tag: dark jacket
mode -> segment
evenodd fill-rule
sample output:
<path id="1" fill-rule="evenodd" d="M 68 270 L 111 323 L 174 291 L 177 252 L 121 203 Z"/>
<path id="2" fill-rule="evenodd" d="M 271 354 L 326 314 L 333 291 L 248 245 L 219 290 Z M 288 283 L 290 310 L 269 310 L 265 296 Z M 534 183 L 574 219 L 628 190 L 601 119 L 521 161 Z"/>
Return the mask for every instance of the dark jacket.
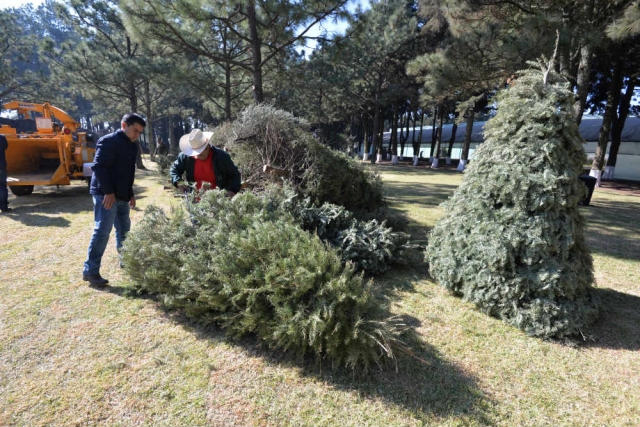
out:
<path id="1" fill-rule="evenodd" d="M 216 179 L 217 188 L 227 190 L 236 193 L 240 190 L 241 184 L 241 175 L 231 158 L 226 152 L 211 145 L 213 155 L 211 156 Z M 188 156 L 183 153 L 180 153 L 170 169 L 172 184 L 176 187 L 183 177 L 186 172 L 186 180 L 189 184 L 195 182 L 194 173 L 196 158 Z"/>
<path id="2" fill-rule="evenodd" d="M 0 135 L 0 168 L 1 170 L 6 172 L 7 163 L 6 162 L 5 151 L 7 150 L 8 146 L 8 142 L 5 136 L 4 135 Z"/>
<path id="3" fill-rule="evenodd" d="M 90 188 L 90 194 L 95 195 L 104 195 L 114 193 L 117 200 L 128 201 L 133 197 L 133 186 L 135 174 L 138 144 L 131 141 L 122 130 L 118 130 L 99 139 L 97 143 Z"/>

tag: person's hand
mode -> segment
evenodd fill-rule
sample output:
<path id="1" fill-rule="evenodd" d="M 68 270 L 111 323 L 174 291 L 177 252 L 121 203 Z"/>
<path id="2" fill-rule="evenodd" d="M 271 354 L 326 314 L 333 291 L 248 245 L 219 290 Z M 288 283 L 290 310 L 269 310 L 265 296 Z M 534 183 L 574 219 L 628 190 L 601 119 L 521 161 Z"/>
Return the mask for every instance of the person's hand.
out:
<path id="1" fill-rule="evenodd" d="M 135 196 L 133 196 L 130 198 L 129 205 L 131 209 L 135 208 L 136 204 L 136 201 Z"/>
<path id="2" fill-rule="evenodd" d="M 102 204 L 104 208 L 108 210 L 112 208 L 115 203 L 116 199 L 115 195 L 116 194 L 112 193 L 111 194 L 107 194 L 104 196 Z"/>
<path id="3" fill-rule="evenodd" d="M 188 191 L 189 186 L 182 183 L 178 183 L 177 186 L 178 189 L 183 193 Z"/>

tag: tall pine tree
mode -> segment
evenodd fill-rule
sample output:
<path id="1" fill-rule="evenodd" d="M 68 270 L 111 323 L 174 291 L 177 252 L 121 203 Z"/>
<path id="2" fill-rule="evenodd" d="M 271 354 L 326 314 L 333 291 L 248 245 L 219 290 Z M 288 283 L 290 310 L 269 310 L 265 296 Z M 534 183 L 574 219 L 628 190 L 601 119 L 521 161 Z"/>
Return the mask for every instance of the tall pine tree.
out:
<path id="1" fill-rule="evenodd" d="M 585 193 L 585 187 L 578 179 L 585 157 L 572 106 L 575 94 L 547 67 L 536 70 L 524 71 L 498 98 L 498 113 L 485 125 L 485 142 L 477 151 L 460 187 L 446 203 L 444 216 L 433 229 L 427 252 L 431 274 L 437 281 L 455 294 L 474 303 L 481 310 L 538 337 L 564 337 L 582 332 L 598 316 L 597 302 L 591 288 L 594 281 L 592 260 L 584 238 L 584 221 L 577 206 Z"/>

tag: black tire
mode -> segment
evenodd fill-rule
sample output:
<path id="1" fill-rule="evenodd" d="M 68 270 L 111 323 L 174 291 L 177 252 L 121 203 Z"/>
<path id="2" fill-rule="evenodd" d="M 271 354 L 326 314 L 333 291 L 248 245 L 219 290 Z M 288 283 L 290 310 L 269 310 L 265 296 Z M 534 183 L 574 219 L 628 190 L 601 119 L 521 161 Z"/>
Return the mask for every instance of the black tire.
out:
<path id="1" fill-rule="evenodd" d="M 11 192 L 16 196 L 24 196 L 32 194 L 34 187 L 33 185 L 28 185 L 26 186 L 11 186 L 9 187 Z"/>

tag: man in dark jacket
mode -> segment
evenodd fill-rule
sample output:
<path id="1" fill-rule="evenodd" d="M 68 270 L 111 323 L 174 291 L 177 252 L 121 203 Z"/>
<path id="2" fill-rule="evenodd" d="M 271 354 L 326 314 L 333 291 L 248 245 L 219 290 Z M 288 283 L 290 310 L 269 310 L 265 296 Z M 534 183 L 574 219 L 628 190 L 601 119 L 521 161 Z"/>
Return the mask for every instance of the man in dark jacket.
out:
<path id="1" fill-rule="evenodd" d="M 180 140 L 181 153 L 171 167 L 170 172 L 172 184 L 183 191 L 187 191 L 189 183 L 195 183 L 197 189 L 217 188 L 226 190 L 228 195 L 233 196 L 241 189 L 241 175 L 228 153 L 209 144 L 212 133 L 195 129 L 189 134 L 183 136 Z M 186 174 L 186 184 L 183 179 Z"/>
<path id="2" fill-rule="evenodd" d="M 103 137 L 97 142 L 90 188 L 90 193 L 93 197 L 94 207 L 94 229 L 89 245 L 87 258 L 84 263 L 83 280 L 95 286 L 103 286 L 109 281 L 101 277 L 100 270 L 101 260 L 107 245 L 110 233 L 115 225 L 116 249 L 120 250 L 130 228 L 130 209 L 135 207 L 136 203 L 133 191 L 138 146 L 136 142 L 146 126 L 145 120 L 133 112 L 122 117 L 121 129 Z"/>
<path id="3" fill-rule="evenodd" d="M 8 143 L 6 138 L 4 135 L 0 135 L 0 213 L 9 213 L 12 209 L 8 205 L 8 199 L 7 176 L 7 165 L 6 161 L 5 152 L 8 147 Z"/>

